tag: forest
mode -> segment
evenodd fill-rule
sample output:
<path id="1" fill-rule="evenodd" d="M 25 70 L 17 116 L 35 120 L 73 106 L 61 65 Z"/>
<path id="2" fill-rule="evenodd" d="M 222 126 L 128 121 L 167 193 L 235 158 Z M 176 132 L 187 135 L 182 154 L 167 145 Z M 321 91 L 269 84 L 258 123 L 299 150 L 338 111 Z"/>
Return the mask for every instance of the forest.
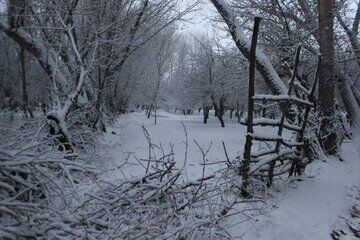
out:
<path id="1" fill-rule="evenodd" d="M 42 0 L 0 0 L 0 239 L 226 239 L 307 240 L 328 239 L 337 240 L 360 239 L 360 42 L 359 38 L 360 0 Z"/>

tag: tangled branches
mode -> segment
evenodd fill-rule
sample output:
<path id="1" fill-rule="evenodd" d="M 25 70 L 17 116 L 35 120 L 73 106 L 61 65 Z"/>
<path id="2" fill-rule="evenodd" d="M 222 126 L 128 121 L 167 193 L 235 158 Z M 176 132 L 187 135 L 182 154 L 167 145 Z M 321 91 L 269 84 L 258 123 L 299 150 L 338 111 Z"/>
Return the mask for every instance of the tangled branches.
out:
<path id="1" fill-rule="evenodd" d="M 87 194 L 83 202 L 69 212 L 54 212 L 46 216 L 41 216 L 34 220 L 33 228 L 38 235 L 47 238 L 62 239 L 76 239 L 80 238 L 97 239 L 185 239 L 211 238 L 216 239 L 230 239 L 229 235 L 222 228 L 219 220 L 222 216 L 221 211 L 224 207 L 213 203 L 218 200 L 217 188 L 211 186 L 210 180 L 215 179 L 215 175 L 203 176 L 199 179 L 191 181 L 185 181 L 183 174 L 185 163 L 181 168 L 176 165 L 173 150 L 167 153 L 161 148 L 152 143 L 149 135 L 144 127 L 144 133 L 149 145 L 149 159 L 141 159 L 147 162 L 145 169 L 145 174 L 141 177 L 129 180 L 124 180 L 112 183 L 100 183 L 97 189 Z M 188 147 L 188 139 L 184 144 Z"/>
<path id="2" fill-rule="evenodd" d="M 205 149 L 198 142 L 194 141 L 202 154 L 203 162 L 203 169 L 201 177 L 190 181 L 185 178 L 185 169 L 188 143 L 186 129 L 184 128 L 186 138 L 185 162 L 179 167 L 175 160 L 175 155 L 171 148 L 168 154 L 163 148 L 152 143 L 149 133 L 143 128 L 145 136 L 149 144 L 149 159 L 142 159 L 145 173 L 141 177 L 113 182 L 99 182 L 97 188 L 86 194 L 85 199 L 77 206 L 66 212 L 62 211 L 52 212 L 47 215 L 40 216 L 34 220 L 32 227 L 34 232 L 37 232 L 38 236 L 55 239 L 76 239 L 80 238 L 95 239 L 209 239 L 231 239 L 230 235 L 226 230 L 224 218 L 228 215 L 239 214 L 233 208 L 235 204 L 242 202 L 237 192 L 232 189 L 238 179 L 237 174 L 231 174 L 227 167 L 210 175 L 205 175 L 206 159 L 211 145 Z"/>
<path id="3" fill-rule="evenodd" d="M 49 137 L 42 131 L 45 124 L 44 120 L 34 120 L 28 123 L 18 119 L 11 123 L 0 126 L 0 133 L 4 140 L 0 145 L 0 235 L 10 239 L 35 237 L 25 226 L 33 221 L 34 217 L 46 207 L 53 205 L 61 206 L 65 207 L 71 204 L 76 185 L 82 181 L 91 170 L 85 165 L 72 161 L 68 160 L 71 156 L 67 155 L 54 149 L 54 138 Z"/>
<path id="4" fill-rule="evenodd" d="M 91 182 L 90 188 L 81 191 L 89 180 L 88 176 L 93 172 L 83 164 L 81 157 L 67 154 L 58 150 L 58 143 L 55 136 L 50 137 L 38 130 L 39 126 L 46 125 L 43 121 L 20 123 L 21 132 L 15 125 L 1 127 L 1 132 L 9 141 L 0 145 L 0 235 L 10 239 L 80 239 L 205 239 L 230 239 L 231 235 L 227 231 L 226 217 L 243 213 L 244 209 L 234 207 L 245 201 L 257 201 L 257 199 L 242 199 L 237 188 L 240 184 L 237 172 L 238 167 L 228 160 L 213 164 L 224 164 L 224 168 L 206 176 L 205 168 L 209 164 L 207 156 L 212 145 L 205 147 L 194 141 L 202 155 L 202 174 L 198 179 L 190 180 L 185 175 L 189 143 L 185 126 L 184 130 L 186 135 L 184 162 L 179 164 L 171 147 L 168 153 L 163 147 L 152 143 L 150 136 L 144 127 L 143 130 L 149 146 L 149 159 L 137 159 L 145 169 L 141 177 L 110 182 L 104 181 Z M 91 175 L 95 180 L 97 175 Z"/>

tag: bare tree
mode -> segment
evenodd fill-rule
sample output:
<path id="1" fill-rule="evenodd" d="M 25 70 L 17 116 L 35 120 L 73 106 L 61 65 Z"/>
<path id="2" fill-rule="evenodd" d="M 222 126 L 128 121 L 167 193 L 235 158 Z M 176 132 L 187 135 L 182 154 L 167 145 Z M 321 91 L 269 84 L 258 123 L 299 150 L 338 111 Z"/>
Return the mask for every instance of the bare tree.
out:
<path id="1" fill-rule="evenodd" d="M 166 29 L 163 33 L 159 34 L 153 43 L 153 50 L 155 50 L 153 56 L 153 62 L 155 66 L 154 79 L 156 81 L 152 81 L 151 91 L 152 91 L 149 108 L 148 111 L 147 116 L 149 119 L 153 110 L 155 111 L 155 123 L 156 125 L 157 118 L 156 113 L 159 95 L 162 86 L 164 82 L 171 74 L 175 51 L 176 47 L 176 43 L 174 37 L 174 29 L 170 28 Z"/>
<path id="2" fill-rule="evenodd" d="M 22 1 L 10 0 L 8 4 L 9 4 L 8 11 L 8 20 L 9 24 L 12 28 L 21 27 L 25 27 L 26 25 L 26 19 L 25 15 L 30 13 L 29 12 L 29 1 Z M 19 57 L 21 68 L 22 90 L 23 94 L 23 108 L 25 115 L 30 114 L 31 118 L 33 118 L 33 114 L 30 108 L 29 107 L 29 100 L 27 88 L 26 64 L 26 53 L 24 48 L 20 46 L 19 55 Z"/>

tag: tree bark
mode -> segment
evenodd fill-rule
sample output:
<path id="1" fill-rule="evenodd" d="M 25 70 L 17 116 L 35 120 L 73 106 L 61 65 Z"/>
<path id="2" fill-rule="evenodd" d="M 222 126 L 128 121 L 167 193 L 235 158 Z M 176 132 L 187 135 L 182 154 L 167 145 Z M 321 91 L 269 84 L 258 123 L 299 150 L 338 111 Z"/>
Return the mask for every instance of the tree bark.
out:
<path id="1" fill-rule="evenodd" d="M 205 105 L 203 105 L 203 123 L 206 124 L 207 124 L 207 121 L 209 117 L 209 107 Z"/>
<path id="2" fill-rule="evenodd" d="M 104 89 L 103 84 L 104 81 L 102 81 L 102 70 L 100 66 L 98 68 L 98 90 L 97 97 L 95 105 L 95 112 L 96 110 L 95 118 L 93 124 L 93 129 L 96 129 L 98 123 L 101 117 L 101 110 L 102 98 L 102 94 Z"/>
<path id="3" fill-rule="evenodd" d="M 324 151 L 328 154 L 332 155 L 336 154 L 337 139 L 334 120 L 335 114 L 335 91 L 334 50 L 334 16 L 333 11 L 334 5 L 332 0 L 318 0 L 319 16 L 319 42 L 322 59 L 319 71 L 319 104 L 322 118 L 320 127 L 321 135 Z"/>
<path id="4" fill-rule="evenodd" d="M 34 117 L 32 112 L 30 108 L 29 107 L 29 103 L 27 89 L 26 69 L 26 60 L 25 49 L 21 47 L 20 48 L 20 55 L 21 71 L 22 83 L 23 101 L 23 106 L 25 115 L 27 116 L 28 112 L 31 118 L 33 118 Z"/>
<path id="5" fill-rule="evenodd" d="M 248 188 L 250 175 L 249 177 L 249 171 L 251 160 L 251 152 L 252 142 L 253 124 L 254 102 L 253 97 L 255 93 L 255 69 L 256 53 L 257 41 L 259 29 L 261 18 L 256 16 L 253 29 L 253 34 L 251 44 L 250 57 L 249 78 L 248 101 L 247 131 L 246 140 L 245 144 L 242 164 L 242 168 L 240 169 L 240 173 L 242 177 L 241 195 L 244 197 L 249 197 Z"/>
<path id="6" fill-rule="evenodd" d="M 149 119 L 151 117 L 151 113 L 153 108 L 153 104 L 151 104 L 148 109 L 147 118 Z M 185 115 L 185 114 L 184 113 L 184 115 Z"/>
<path id="7" fill-rule="evenodd" d="M 223 118 L 225 109 L 224 103 L 225 99 L 220 99 L 219 106 L 216 102 L 214 98 L 215 97 L 212 97 L 214 109 L 215 109 L 215 116 L 219 119 L 221 126 L 221 127 L 225 127 L 225 123 Z"/>

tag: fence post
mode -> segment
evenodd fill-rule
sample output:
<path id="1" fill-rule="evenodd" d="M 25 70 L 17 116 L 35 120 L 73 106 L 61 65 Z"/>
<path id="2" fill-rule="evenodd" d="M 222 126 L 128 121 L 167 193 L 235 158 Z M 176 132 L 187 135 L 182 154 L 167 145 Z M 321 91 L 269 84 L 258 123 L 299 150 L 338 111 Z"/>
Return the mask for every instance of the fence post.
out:
<path id="1" fill-rule="evenodd" d="M 247 189 L 249 182 L 249 170 L 251 159 L 252 134 L 253 132 L 253 120 L 254 102 L 253 97 L 255 93 L 254 85 L 255 77 L 256 52 L 256 48 L 261 17 L 255 17 L 250 53 L 250 58 L 249 79 L 248 98 L 247 131 L 245 147 L 244 149 L 243 162 L 241 170 L 242 179 L 241 194 L 244 198 L 249 196 Z"/>
<path id="2" fill-rule="evenodd" d="M 288 92 L 288 96 L 290 97 L 296 76 L 299 63 L 300 59 L 301 46 L 302 45 L 298 46 L 295 57 L 295 62 L 293 71 L 289 85 Z M 271 186 L 273 180 L 274 174 L 274 170 L 276 163 L 276 161 L 277 159 L 270 163 L 270 165 L 268 173 L 268 180 L 267 185 L 268 187 Z M 286 114 L 282 114 L 278 131 L 278 136 L 282 136 L 284 127 L 285 115 Z M 275 151 L 276 154 L 278 154 L 280 150 L 281 142 L 277 141 L 279 142 L 276 142 Z"/>

